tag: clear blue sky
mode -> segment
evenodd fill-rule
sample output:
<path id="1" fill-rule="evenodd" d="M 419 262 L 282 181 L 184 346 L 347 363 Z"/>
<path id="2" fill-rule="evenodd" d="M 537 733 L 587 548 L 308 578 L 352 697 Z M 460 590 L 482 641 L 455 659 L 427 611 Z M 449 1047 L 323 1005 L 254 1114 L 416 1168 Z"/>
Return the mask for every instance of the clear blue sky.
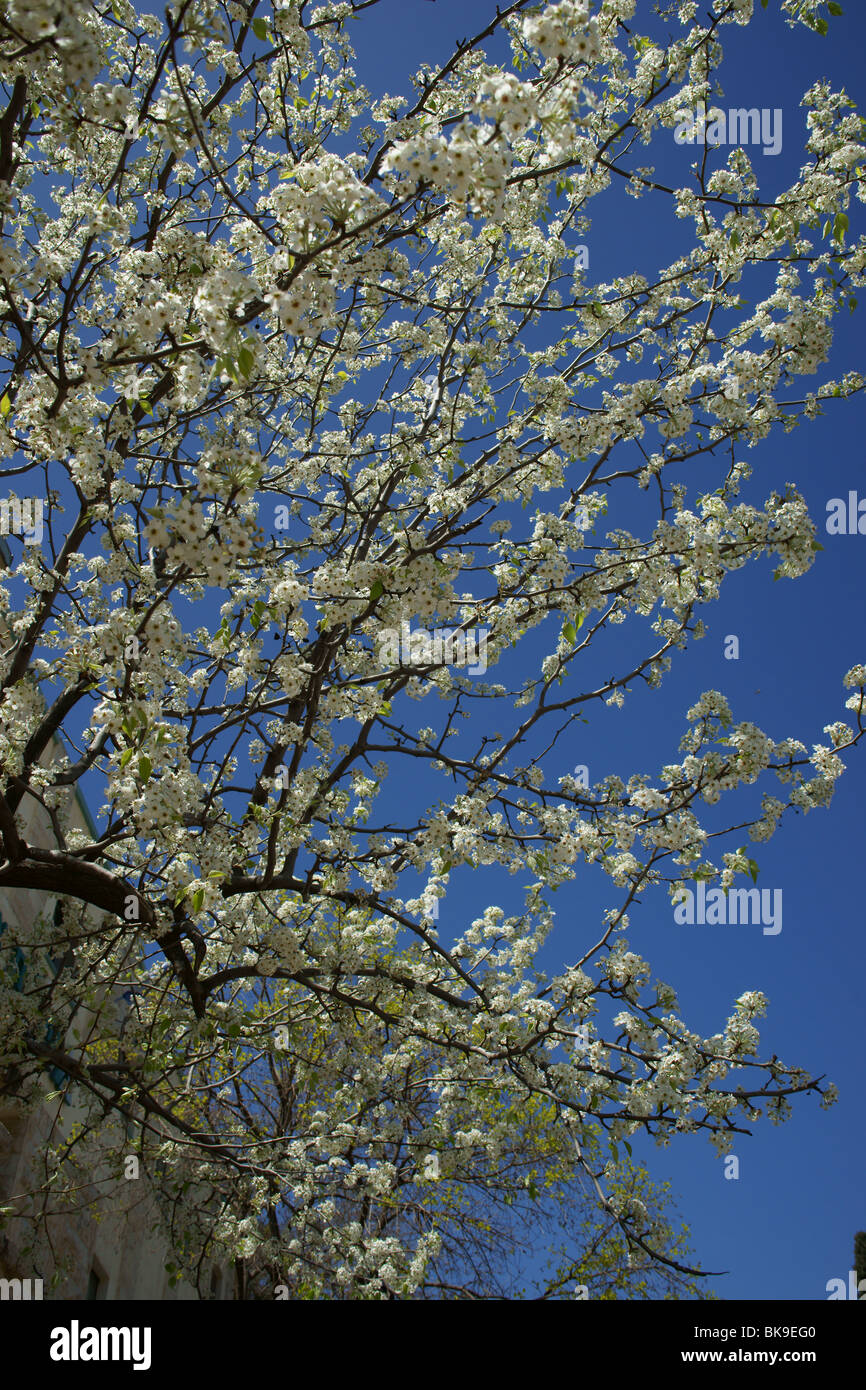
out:
<path id="1" fill-rule="evenodd" d="M 734 1147 L 740 1161 L 739 1181 L 725 1181 L 722 1160 L 702 1136 L 685 1137 L 665 1150 L 635 1145 L 656 1177 L 671 1179 L 703 1266 L 729 1272 L 712 1285 L 726 1299 L 825 1299 L 827 1279 L 847 1276 L 855 1230 L 866 1228 L 863 1154 L 866 1149 L 866 1114 L 863 985 L 866 969 L 863 899 L 866 749 L 853 752 L 830 809 L 787 820 L 773 841 L 753 847 L 761 872 L 758 886 L 783 889 L 783 930 L 765 937 L 758 926 L 677 926 L 663 892 L 632 913 L 629 941 L 678 992 L 685 1019 L 706 1034 L 719 1030 L 743 990 L 760 988 L 770 999 L 760 1050 L 834 1080 L 842 1094 L 837 1106 L 822 1112 L 815 1097 L 801 1097 L 786 1125 L 760 1124 Z M 735 719 L 751 719 L 770 734 L 826 743 L 825 723 L 848 718 L 840 678 L 852 664 L 865 659 L 863 585 L 866 536 L 821 536 L 825 548 L 807 577 L 774 584 L 771 564 L 749 566 L 727 578 L 721 602 L 702 611 L 709 635 L 675 660 L 674 669 L 659 692 L 635 692 L 624 708 L 594 712 L 584 746 L 573 743 L 563 764 L 588 763 L 592 781 L 612 772 L 652 771 L 675 757 L 686 710 L 706 688 L 720 688 L 730 697 Z M 803 92 L 818 78 L 827 77 L 866 110 L 866 9 L 849 0 L 843 17 L 832 20 L 828 38 L 786 28 L 774 0 L 748 29 L 725 28 L 724 104 L 783 109 L 784 145 L 778 157 L 752 153 L 764 195 L 777 193 L 805 162 Z M 375 92 L 408 92 L 407 74 L 450 53 L 454 40 L 479 31 L 494 13 L 494 0 L 386 0 L 353 24 L 360 80 Z M 863 461 L 866 401 L 858 397 L 788 435 L 774 435 L 747 455 L 761 499 L 790 479 L 799 485 L 822 532 L 828 498 L 866 489 Z M 593 204 L 589 281 L 659 268 L 675 258 L 669 207 L 646 196 L 637 203 L 610 194 Z M 561 924 L 549 948 L 548 964 L 559 964 L 595 937 L 601 907 L 614 901 L 610 887 L 584 874 L 556 896 Z M 864 296 L 858 313 L 838 318 L 832 363 L 803 382 L 805 392 L 836 370 L 862 367 Z M 465 925 L 492 897 L 476 875 L 454 873 L 439 926 Z M 722 658 L 726 634 L 740 636 L 740 661 Z M 651 23 L 650 0 L 638 0 L 637 29 Z M 656 147 L 635 156 L 638 163 L 656 162 Z M 608 524 L 630 524 L 612 510 Z M 685 149 L 681 184 L 693 154 Z"/>

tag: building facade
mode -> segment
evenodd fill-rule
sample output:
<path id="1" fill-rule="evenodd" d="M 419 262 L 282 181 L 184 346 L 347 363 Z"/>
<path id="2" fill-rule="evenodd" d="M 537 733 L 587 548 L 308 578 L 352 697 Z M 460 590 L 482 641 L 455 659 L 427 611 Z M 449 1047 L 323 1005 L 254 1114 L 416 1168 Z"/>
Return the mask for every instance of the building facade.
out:
<path id="1" fill-rule="evenodd" d="M 58 1068 L 27 1078 L 24 1095 L 16 1076 L 17 1059 L 7 1031 L 9 1020 L 0 1019 L 0 1299 L 36 1298 L 64 1300 L 165 1300 L 233 1297 L 233 1271 L 209 1266 L 203 1271 L 204 1292 L 175 1278 L 169 1245 L 160 1231 L 160 1218 L 153 1191 L 138 1162 L 123 1161 L 129 1176 L 117 1181 L 118 1157 L 122 1158 L 129 1134 L 121 1119 L 102 1129 L 106 1166 L 92 1158 L 76 1171 L 78 1198 L 73 1209 L 51 1213 L 44 1196 L 37 1230 L 33 1194 L 46 1193 L 52 1151 L 73 1133 L 84 1114 L 74 1083 Z M 20 948 L 15 938 L 32 936 L 33 923 L 50 920 L 60 907 L 60 899 L 28 890 L 0 888 L 0 967 L 15 992 L 37 991 L 59 967 L 45 950 Z M 30 796 L 23 802 L 16 822 L 27 843 L 51 847 L 57 843 L 47 811 Z M 77 791 L 64 813 L 70 826 L 95 833 L 86 805 Z M 75 1030 L 86 1024 L 86 1010 L 73 1014 L 64 1039 L 47 1030 L 45 1038 L 75 1055 Z M 0 564 L 8 563 L 9 551 L 0 539 Z M 56 739 L 46 758 L 52 760 L 61 749 Z M 118 997 L 114 1002 L 121 1011 L 125 1001 Z"/>

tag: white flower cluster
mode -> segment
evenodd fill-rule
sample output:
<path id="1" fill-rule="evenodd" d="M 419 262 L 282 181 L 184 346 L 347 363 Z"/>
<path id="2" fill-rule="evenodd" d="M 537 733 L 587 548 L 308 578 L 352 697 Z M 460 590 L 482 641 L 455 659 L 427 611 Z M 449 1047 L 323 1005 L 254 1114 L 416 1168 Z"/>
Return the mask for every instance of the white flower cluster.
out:
<path id="1" fill-rule="evenodd" d="M 154 345 L 162 336 L 166 328 L 179 332 L 186 319 L 187 307 L 180 295 L 157 291 L 152 297 L 146 296 L 139 303 L 131 316 L 130 323 L 137 345 L 144 348 Z"/>
<path id="2" fill-rule="evenodd" d="M 214 520 L 206 516 L 200 504 L 185 496 L 173 507 L 154 512 L 144 529 L 144 538 L 148 546 L 165 553 L 169 567 L 184 566 L 194 573 L 204 572 L 209 582 L 219 587 L 225 584 L 238 561 L 248 556 L 252 548 L 251 523 L 236 515 L 227 513 L 220 516 L 217 528 Z"/>
<path id="3" fill-rule="evenodd" d="M 526 132 L 535 122 L 538 115 L 538 104 L 535 90 L 531 83 L 523 83 L 514 74 L 499 73 L 481 80 L 478 89 L 477 109 L 482 116 L 489 116 L 507 134 Z"/>
<path id="4" fill-rule="evenodd" d="M 135 94 L 131 89 L 121 84 L 111 84 L 104 82 L 96 82 L 86 89 L 85 100 L 85 108 L 87 116 L 91 121 L 120 126 L 124 133 L 133 136 L 137 134 L 135 115 Z"/>
<path id="5" fill-rule="evenodd" d="M 0 764 L 9 776 L 20 776 L 24 766 L 24 749 L 28 739 L 35 730 L 44 714 L 44 708 L 36 685 L 20 684 L 4 691 L 0 703 Z"/>
<path id="6" fill-rule="evenodd" d="M 279 967 L 288 970 L 299 970 L 307 963 L 305 955 L 299 942 L 297 929 L 286 924 L 272 930 L 268 937 L 267 943 L 269 951 L 278 959 Z"/>
<path id="7" fill-rule="evenodd" d="M 334 225 L 344 227 L 382 205 L 380 197 L 360 180 L 348 164 L 336 155 L 328 153 L 293 166 L 285 174 L 277 186 L 259 200 L 258 209 L 272 212 L 287 244 L 307 251 L 318 233 L 328 233 Z"/>
<path id="8" fill-rule="evenodd" d="M 289 46 L 297 58 L 303 59 L 310 53 L 310 37 L 300 21 L 300 12 L 302 7 L 297 0 L 274 0 L 274 27 Z"/>
<path id="9" fill-rule="evenodd" d="M 41 45 L 36 50 L 37 59 L 52 57 L 58 60 L 63 84 L 74 88 L 93 81 L 102 64 L 100 51 L 91 32 L 82 20 L 90 13 L 91 7 L 87 0 L 63 0 L 62 5 L 53 0 L 9 0 L 7 13 L 9 27 L 29 45 Z"/>
<path id="10" fill-rule="evenodd" d="M 600 49 L 597 21 L 590 17 L 586 0 L 563 0 L 558 4 L 548 5 L 540 15 L 528 18 L 524 21 L 523 30 L 527 42 L 538 48 L 545 57 L 592 63 L 597 59 Z"/>
<path id="11" fill-rule="evenodd" d="M 334 304 L 334 290 L 329 280 L 315 269 L 311 268 L 296 274 L 286 289 L 274 288 L 265 293 L 265 303 L 277 318 L 281 326 L 289 335 L 300 336 L 311 327 L 311 320 L 315 314 L 317 329 L 321 329 L 329 320 Z"/>
<path id="12" fill-rule="evenodd" d="M 237 327 L 231 316 L 256 297 L 258 288 L 248 275 L 238 268 L 218 265 L 204 275 L 194 298 L 195 311 L 201 323 L 207 341 L 215 348 L 222 349 L 229 341 Z"/>
<path id="13" fill-rule="evenodd" d="M 440 191 L 451 193 L 457 201 L 469 200 L 473 209 L 494 216 L 503 212 L 505 184 L 510 165 L 507 147 L 491 139 L 492 129 L 463 121 L 456 129 L 450 140 L 444 135 L 425 134 L 422 138 L 397 142 L 383 161 L 384 169 L 408 174 L 418 180 L 428 182 Z"/>
<path id="14" fill-rule="evenodd" d="M 271 590 L 269 601 L 269 608 L 282 617 L 293 614 L 300 604 L 308 598 L 308 591 L 306 586 L 292 576 L 285 576 L 278 581 Z"/>

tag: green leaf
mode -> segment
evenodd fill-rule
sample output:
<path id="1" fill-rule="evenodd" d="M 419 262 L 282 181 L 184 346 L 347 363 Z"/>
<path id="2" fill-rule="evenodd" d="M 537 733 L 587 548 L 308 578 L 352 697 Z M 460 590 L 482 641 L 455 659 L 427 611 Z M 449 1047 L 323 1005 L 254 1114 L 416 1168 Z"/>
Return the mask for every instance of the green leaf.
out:
<path id="1" fill-rule="evenodd" d="M 254 630 L 258 630 L 262 625 L 266 611 L 266 604 L 261 600 L 256 600 L 252 610 L 251 623 Z"/>
<path id="2" fill-rule="evenodd" d="M 573 645 L 576 643 L 577 634 L 575 629 L 571 622 L 565 622 L 563 629 L 563 635 L 567 641 Z"/>
<path id="3" fill-rule="evenodd" d="M 376 601 L 384 592 L 384 586 L 380 580 L 377 580 L 371 588 L 369 597 L 371 601 Z"/>
<path id="4" fill-rule="evenodd" d="M 828 10 L 831 15 L 840 16 L 844 13 L 842 6 L 835 1 L 837 0 L 828 0 Z"/>
<path id="5" fill-rule="evenodd" d="M 753 883 L 757 883 L 759 871 L 759 867 L 755 860 L 749 859 L 748 864 L 749 872 L 752 879 Z"/>
<path id="6" fill-rule="evenodd" d="M 255 361 L 255 354 L 247 347 L 242 347 L 239 352 L 237 361 L 239 370 L 245 378 L 249 378 L 251 372 Z"/>
<path id="7" fill-rule="evenodd" d="M 843 240 L 844 234 L 848 229 L 849 223 L 849 219 L 847 215 L 842 212 L 838 212 L 835 218 L 833 232 L 834 240 L 840 242 Z"/>
<path id="8" fill-rule="evenodd" d="M 152 770 L 152 764 L 147 755 L 143 754 L 140 758 L 138 764 L 139 775 L 142 781 L 146 784 L 150 778 Z"/>
<path id="9" fill-rule="evenodd" d="M 0 415 L 5 419 L 10 414 L 12 407 L 11 401 L 8 394 L 4 394 L 0 402 Z"/>
<path id="10" fill-rule="evenodd" d="M 204 889 L 200 888 L 199 887 L 193 895 L 191 902 L 192 911 L 194 914 L 200 911 L 204 898 Z"/>
<path id="11" fill-rule="evenodd" d="M 252 29 L 257 38 L 264 41 L 268 38 L 268 27 L 265 19 L 259 17 L 252 20 Z"/>

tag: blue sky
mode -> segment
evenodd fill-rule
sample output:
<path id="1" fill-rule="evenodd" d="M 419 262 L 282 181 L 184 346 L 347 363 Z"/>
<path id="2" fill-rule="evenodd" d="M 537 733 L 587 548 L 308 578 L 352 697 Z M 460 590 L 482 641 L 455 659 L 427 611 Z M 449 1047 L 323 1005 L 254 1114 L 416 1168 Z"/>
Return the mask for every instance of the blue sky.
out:
<path id="1" fill-rule="evenodd" d="M 728 1272 L 712 1284 L 722 1298 L 823 1300 L 828 1279 L 847 1276 L 855 1231 L 866 1228 L 863 986 L 866 964 L 863 903 L 865 751 L 853 751 L 830 810 L 787 819 L 773 841 L 751 848 L 760 866 L 759 887 L 783 889 L 783 929 L 777 936 L 763 935 L 760 926 L 679 926 L 662 892 L 633 911 L 628 940 L 677 991 L 686 1022 L 707 1034 L 721 1028 L 738 994 L 756 988 L 770 997 L 760 1050 L 835 1081 L 842 1096 L 827 1112 L 812 1095 L 795 1101 L 793 1118 L 778 1128 L 765 1121 L 734 1145 L 741 1167 L 738 1181 L 725 1180 L 722 1160 L 702 1136 L 685 1136 L 665 1150 L 635 1144 L 656 1178 L 670 1178 L 703 1267 Z M 866 404 L 862 397 L 828 408 L 825 416 L 742 454 L 754 467 L 752 501 L 793 480 L 804 494 L 825 548 L 806 577 L 774 584 L 771 563 L 749 565 L 726 579 L 721 601 L 702 611 L 709 635 L 678 656 L 660 692 L 635 691 L 622 710 L 600 708 L 563 751 L 563 774 L 586 762 L 592 781 L 614 772 L 652 771 L 675 758 L 688 707 L 709 687 L 726 692 L 736 720 L 751 719 L 772 736 L 827 743 L 823 725 L 847 717 L 840 677 L 864 655 L 863 573 L 866 537 L 823 535 L 827 499 L 866 489 L 862 457 Z M 866 11 L 850 2 L 826 38 L 784 26 L 773 0 L 748 29 L 725 28 L 724 104 L 781 108 L 785 134 L 779 155 L 752 154 L 764 196 L 773 196 L 797 176 L 806 133 L 802 94 L 824 76 L 865 108 Z M 409 74 L 448 55 L 455 40 L 479 31 L 493 14 L 492 0 L 385 0 L 353 25 L 359 79 L 374 92 L 409 92 Z M 592 205 L 589 283 L 633 270 L 652 271 L 674 260 L 685 233 L 662 199 L 634 202 L 611 192 Z M 545 952 L 545 964 L 558 965 L 596 938 L 600 909 L 616 901 L 609 885 L 584 873 L 557 894 L 558 926 Z M 440 915 L 440 930 L 462 927 L 491 900 L 517 911 L 519 902 L 488 892 L 486 878 L 457 871 Z M 805 392 L 833 373 L 862 366 L 862 308 L 837 320 L 831 364 L 801 383 Z M 655 144 L 634 162 L 679 162 L 683 184 L 695 152 L 686 147 L 659 154 Z M 725 660 L 722 647 L 728 633 L 740 637 L 740 660 Z M 646 31 L 652 21 L 649 0 L 639 0 L 636 29 Z M 613 506 L 606 524 L 630 524 Z M 521 898 L 517 879 L 501 888 Z"/>

